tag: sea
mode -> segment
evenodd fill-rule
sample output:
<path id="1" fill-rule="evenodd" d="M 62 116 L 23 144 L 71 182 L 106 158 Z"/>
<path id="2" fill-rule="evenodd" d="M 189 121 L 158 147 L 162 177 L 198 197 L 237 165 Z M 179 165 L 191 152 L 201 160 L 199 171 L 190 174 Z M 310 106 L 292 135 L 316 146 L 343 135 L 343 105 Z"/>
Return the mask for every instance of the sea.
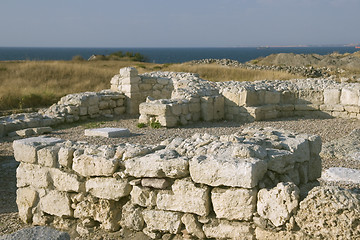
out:
<path id="1" fill-rule="evenodd" d="M 74 56 L 79 55 L 86 59 L 87 59 L 92 55 L 108 55 L 116 51 L 139 53 L 147 57 L 147 62 L 160 63 L 179 63 L 194 60 L 204 59 L 208 58 L 221 59 L 225 58 L 244 62 L 260 57 L 264 57 L 276 53 L 288 53 L 305 54 L 314 53 L 322 55 L 329 54 L 334 52 L 343 53 L 352 53 L 360 50 L 353 47 L 262 47 L 258 48 L 254 47 L 211 48 L 66 48 L 32 47 L 0 47 L 0 61 L 29 60 L 71 60 Z"/>

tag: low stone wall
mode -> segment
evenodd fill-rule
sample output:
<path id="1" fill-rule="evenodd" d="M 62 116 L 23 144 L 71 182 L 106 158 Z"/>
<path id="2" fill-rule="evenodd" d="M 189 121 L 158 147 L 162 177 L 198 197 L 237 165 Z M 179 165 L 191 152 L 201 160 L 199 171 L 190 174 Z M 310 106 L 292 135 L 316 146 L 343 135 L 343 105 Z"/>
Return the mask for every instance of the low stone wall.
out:
<path id="1" fill-rule="evenodd" d="M 25 222 L 37 225 L 51 224 L 62 229 L 75 228 L 79 234 L 90 233 L 95 226 L 110 231 L 118 231 L 121 227 L 143 232 L 152 238 L 159 238 L 164 234 L 181 234 L 198 238 L 214 238 L 253 239 L 256 231 L 267 233 L 270 229 L 295 236 L 303 233 L 297 231 L 294 218 L 300 202 L 301 189 L 321 176 L 321 162 L 319 155 L 321 148 L 321 141 L 318 136 L 300 135 L 268 128 L 264 129 L 250 128 L 232 135 L 218 136 L 195 134 L 192 138 L 186 139 L 176 138 L 167 140 L 158 145 L 143 146 L 130 144 L 123 144 L 116 146 L 94 146 L 51 138 L 36 137 L 13 141 L 15 159 L 20 162 L 17 172 L 17 201 L 20 218 Z"/>
<path id="2" fill-rule="evenodd" d="M 64 97 L 62 97 L 58 103 L 53 105 L 47 109 L 41 110 L 37 113 L 29 113 L 15 114 L 0 118 L 0 137 L 13 132 L 17 130 L 38 127 L 50 126 L 66 122 L 73 122 L 90 118 L 95 118 L 101 116 L 113 117 L 113 115 L 120 115 L 125 113 L 126 109 L 125 95 L 123 93 L 106 90 L 99 92 L 89 92 L 74 94 L 70 94 Z"/>

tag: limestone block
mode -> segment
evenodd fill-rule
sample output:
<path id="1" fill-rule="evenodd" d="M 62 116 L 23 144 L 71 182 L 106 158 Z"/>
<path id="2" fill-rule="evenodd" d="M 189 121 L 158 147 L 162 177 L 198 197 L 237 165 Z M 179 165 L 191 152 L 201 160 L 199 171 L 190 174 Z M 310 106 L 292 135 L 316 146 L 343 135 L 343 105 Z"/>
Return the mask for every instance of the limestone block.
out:
<path id="1" fill-rule="evenodd" d="M 248 158 L 244 159 L 238 158 L 216 158 L 212 156 L 197 156 L 192 158 L 190 162 L 190 174 L 193 180 L 198 183 L 203 183 L 212 186 L 219 186 L 221 185 L 235 187 L 252 188 L 256 186 L 261 178 L 263 177 L 267 170 L 267 163 L 259 159 L 253 158 Z"/>
<path id="2" fill-rule="evenodd" d="M 201 112 L 201 106 L 200 102 L 193 102 L 189 103 L 189 112 L 192 113 L 197 113 Z"/>
<path id="3" fill-rule="evenodd" d="M 148 91 L 152 89 L 152 84 L 146 83 L 140 83 L 139 86 L 139 90 L 142 91 Z"/>
<path id="4" fill-rule="evenodd" d="M 41 167 L 38 165 L 31 164 L 25 163 L 20 163 L 20 164 L 16 171 L 17 183 L 17 187 L 21 187 L 32 186 L 36 188 L 47 188 L 50 184 L 50 180 L 47 168 Z"/>
<path id="5" fill-rule="evenodd" d="M 114 115 L 121 115 L 125 113 L 126 112 L 126 108 L 124 107 L 118 107 L 114 108 Z"/>
<path id="6" fill-rule="evenodd" d="M 14 155 L 16 161 L 22 162 L 33 163 L 37 163 L 37 150 L 38 150 L 45 146 L 50 145 L 48 146 L 53 145 L 56 143 L 62 142 L 63 140 L 57 138 L 35 137 L 31 137 L 33 138 L 29 138 L 17 140 L 16 139 L 13 143 Z"/>
<path id="7" fill-rule="evenodd" d="M 96 178 L 91 178 L 87 180 L 85 184 L 86 192 L 90 192 L 93 196 L 104 199 L 113 200 L 118 200 L 121 198 L 129 195 L 132 188 L 128 181 L 124 179 L 106 178 L 102 178 L 98 177 Z"/>
<path id="8" fill-rule="evenodd" d="M 182 224 L 181 221 L 182 214 L 180 213 L 166 211 L 156 210 L 149 210 L 147 209 L 143 211 L 143 217 L 148 229 L 151 231 L 159 231 L 168 232 L 172 234 L 176 234 L 180 232 Z"/>
<path id="9" fill-rule="evenodd" d="M 111 231 L 115 231 L 119 230 L 120 227 L 119 222 L 121 218 L 121 212 L 122 206 L 120 202 L 116 201 L 109 200 L 103 199 L 99 199 L 96 203 L 92 205 L 92 215 L 95 221 L 101 222 L 101 223 L 100 227 L 106 230 Z"/>
<path id="10" fill-rule="evenodd" d="M 158 116 L 162 116 L 171 115 L 171 110 L 170 105 L 166 104 L 156 103 L 151 103 L 153 102 L 148 103 L 144 102 L 139 105 L 139 110 L 140 114 L 154 115 Z"/>
<path id="11" fill-rule="evenodd" d="M 91 106 L 98 106 L 99 98 L 99 96 L 95 95 L 89 95 L 88 98 L 88 105 Z"/>
<path id="12" fill-rule="evenodd" d="M 336 105 L 340 103 L 340 93 L 341 93 L 340 89 L 324 89 L 324 104 L 329 105 Z"/>
<path id="13" fill-rule="evenodd" d="M 177 115 L 175 116 L 179 116 L 180 115 L 182 111 L 182 107 L 181 104 L 174 103 L 170 105 L 171 110 L 172 114 Z"/>
<path id="14" fill-rule="evenodd" d="M 199 121 L 201 116 L 200 113 L 201 112 L 192 112 L 191 115 L 192 116 L 191 119 L 194 123 L 195 122 Z"/>
<path id="15" fill-rule="evenodd" d="M 293 156 L 296 160 L 296 162 L 300 162 L 309 161 L 310 157 L 310 152 L 309 143 L 307 139 L 301 138 L 294 138 L 288 137 L 290 138 L 286 138 L 281 144 L 283 148 L 293 153 Z"/>
<path id="16" fill-rule="evenodd" d="M 69 169 L 72 165 L 73 159 L 73 154 L 75 150 L 76 149 L 66 147 L 62 147 L 59 149 L 58 156 L 58 161 L 59 165 L 63 167 L 68 167 Z"/>
<path id="17" fill-rule="evenodd" d="M 123 78 L 128 77 L 136 77 L 138 76 L 138 72 L 136 68 L 132 67 L 123 67 L 125 68 L 121 68 L 119 72 L 121 77 Z"/>
<path id="18" fill-rule="evenodd" d="M 249 144 L 243 144 L 239 143 L 238 145 L 237 143 L 233 149 L 232 155 L 233 157 L 242 158 L 256 158 L 263 159 L 267 156 L 267 152 L 264 148 L 259 145 Z"/>
<path id="19" fill-rule="evenodd" d="M 286 111 L 284 112 L 290 111 L 294 111 L 295 109 L 295 108 L 293 104 L 281 104 L 283 105 L 278 105 L 276 106 L 276 110 L 281 111 Z"/>
<path id="20" fill-rule="evenodd" d="M 56 146 L 48 146 L 50 147 L 45 147 L 38 150 L 37 152 L 38 164 L 48 167 L 54 167 L 58 164 L 58 160 L 57 158 L 60 147 Z"/>
<path id="21" fill-rule="evenodd" d="M 99 113 L 99 107 L 96 105 L 92 106 L 89 106 L 87 110 L 88 114 L 90 115 L 94 115 Z"/>
<path id="22" fill-rule="evenodd" d="M 340 111 L 340 112 L 345 110 L 343 105 L 336 104 L 338 105 L 320 105 L 320 110 L 323 111 Z"/>
<path id="23" fill-rule="evenodd" d="M 245 92 L 238 93 L 238 92 L 225 91 L 222 93 L 224 97 L 224 104 L 227 106 L 235 106 L 244 105 L 245 103 L 245 99 L 244 102 L 240 103 L 240 95 Z"/>
<path id="24" fill-rule="evenodd" d="M 131 193 L 131 200 L 133 204 L 136 204 L 143 207 L 147 207 L 156 206 L 156 204 L 157 192 L 152 190 L 149 188 L 145 187 L 133 186 Z"/>
<path id="25" fill-rule="evenodd" d="M 248 189 L 232 188 L 226 189 L 218 188 L 214 188 L 211 192 L 211 199 L 213 206 L 213 208 L 217 218 L 224 218 L 230 220 L 242 220 L 246 221 L 251 220 L 253 214 L 256 210 L 257 190 L 255 189 Z"/>
<path id="26" fill-rule="evenodd" d="M 120 107 L 124 106 L 124 100 L 125 99 L 121 98 L 117 100 L 116 101 L 116 106 Z"/>
<path id="27" fill-rule="evenodd" d="M 109 101 L 99 101 L 99 106 L 98 104 L 99 110 L 107 109 L 109 106 Z"/>
<path id="28" fill-rule="evenodd" d="M 88 114 L 88 108 L 86 107 L 79 107 L 79 114 L 80 116 L 84 116 Z"/>
<path id="29" fill-rule="evenodd" d="M 213 220 L 209 223 L 203 225 L 203 230 L 207 238 L 224 239 L 234 239 L 251 240 L 253 239 L 252 230 L 250 223 L 246 222 L 229 221 L 225 220 L 221 220 L 215 219 L 217 220 Z"/>
<path id="30" fill-rule="evenodd" d="M 204 121 L 212 121 L 214 117 L 214 109 L 213 98 L 211 97 L 202 97 L 201 100 L 201 116 Z"/>
<path id="31" fill-rule="evenodd" d="M 213 101 L 214 107 L 213 119 L 215 120 L 219 120 L 224 119 L 225 112 L 224 107 L 224 97 L 222 96 L 215 96 Z"/>
<path id="32" fill-rule="evenodd" d="M 141 79 L 140 77 L 136 76 L 132 76 L 130 77 L 125 77 L 121 78 L 119 82 L 121 82 L 122 85 L 133 85 L 137 84 L 136 85 L 140 83 Z"/>
<path id="33" fill-rule="evenodd" d="M 280 102 L 280 92 L 274 91 L 265 91 L 264 104 L 279 104 Z"/>
<path id="34" fill-rule="evenodd" d="M 129 159 L 125 161 L 125 169 L 126 173 L 137 178 L 148 177 L 162 178 L 163 177 L 178 178 L 188 176 L 189 172 L 188 167 L 188 159 L 185 157 L 180 157 L 176 151 L 164 149 L 165 150 L 160 150 L 142 157 L 137 157 Z"/>
<path id="35" fill-rule="evenodd" d="M 319 108 L 319 105 L 309 104 L 297 104 L 295 105 L 294 106 L 296 111 L 312 111 L 319 110 L 320 106 Z"/>
<path id="36" fill-rule="evenodd" d="M 192 182 L 190 178 L 176 180 L 172 186 L 172 191 L 166 190 L 159 191 L 156 202 L 159 209 L 166 210 L 177 211 L 189 213 L 194 213 L 201 216 L 205 216 L 209 214 L 210 210 L 210 203 L 209 190 L 207 186 L 198 187 Z"/>
<path id="37" fill-rule="evenodd" d="M 188 103 L 184 103 L 182 104 L 181 105 L 182 109 L 182 113 L 183 115 L 187 115 L 189 112 L 189 104 Z"/>
<path id="38" fill-rule="evenodd" d="M 268 169 L 281 174 L 285 173 L 290 170 L 294 168 L 294 165 L 296 160 L 291 152 L 286 150 L 270 149 L 267 150 L 268 156 Z"/>
<path id="39" fill-rule="evenodd" d="M 130 93 L 130 94 L 132 93 L 136 93 L 140 92 L 140 90 L 138 84 L 125 84 L 121 85 L 121 91 L 125 93 L 125 94 Z"/>
<path id="40" fill-rule="evenodd" d="M 340 103 L 344 105 L 358 105 L 359 99 L 359 90 L 355 89 L 347 88 L 343 88 L 341 91 Z"/>
<path id="41" fill-rule="evenodd" d="M 269 220 L 277 227 L 285 224 L 287 220 L 289 220 L 294 211 L 297 209 L 299 201 L 299 194 L 300 192 L 297 186 L 293 183 L 289 183 L 279 182 L 277 186 L 269 190 L 265 189 L 260 189 L 258 193 L 257 210 L 258 214 L 262 217 Z"/>
<path id="42" fill-rule="evenodd" d="M 296 101 L 297 104 L 315 104 L 319 105 L 324 104 L 324 96 L 323 91 L 319 90 L 320 91 L 316 90 L 304 89 L 306 90 L 300 90 L 299 93 L 298 98 Z"/>
<path id="43" fill-rule="evenodd" d="M 77 175 L 64 172 L 58 169 L 52 168 L 49 171 L 52 182 L 54 186 L 58 191 L 75 192 L 79 192 L 84 190 L 83 182 L 82 184 L 78 179 Z"/>
<path id="44" fill-rule="evenodd" d="M 194 215 L 190 214 L 184 214 L 181 219 L 182 223 L 184 224 L 186 229 L 188 233 L 199 239 L 203 239 L 206 238 L 206 237 L 202 229 L 202 227 L 200 223 L 197 220 Z"/>
<path id="45" fill-rule="evenodd" d="M 122 211 L 122 215 L 120 225 L 123 227 L 133 230 L 137 231 L 141 231 L 144 227 L 144 220 L 142 214 L 142 209 L 138 207 L 137 207 L 129 202 L 128 202 L 123 206 Z"/>
<path id="46" fill-rule="evenodd" d="M 262 104 L 259 94 L 259 93 L 253 90 L 246 90 L 248 91 L 240 92 L 240 96 L 239 105 L 241 106 L 245 105 L 246 106 L 257 106 Z"/>
<path id="47" fill-rule="evenodd" d="M 25 223 L 31 223 L 32 217 L 32 209 L 35 205 L 38 199 L 38 193 L 34 190 L 30 188 L 18 188 L 16 192 L 16 203 L 18 208 L 19 214 L 20 219 Z"/>
<path id="48" fill-rule="evenodd" d="M 348 168 L 340 167 L 331 167 L 323 172 L 322 177 L 321 175 L 322 180 L 326 181 L 335 182 L 343 182 L 347 183 L 360 184 L 360 170 Z"/>
<path id="49" fill-rule="evenodd" d="M 167 188 L 170 184 L 168 180 L 167 179 L 155 178 L 143 178 L 141 181 L 141 185 L 145 187 L 150 187 L 158 189 L 163 189 Z"/>
<path id="50" fill-rule="evenodd" d="M 359 106 L 344 106 L 345 111 L 352 113 L 359 113 L 360 111 L 359 110 Z"/>
<path id="51" fill-rule="evenodd" d="M 300 202 L 300 207 L 295 216 L 296 222 L 302 231 L 309 235 L 313 239 L 357 239 L 359 236 L 359 227 L 360 211 L 359 213 L 360 205 L 360 195 L 348 190 L 341 189 L 338 187 L 324 186 L 326 187 L 316 187 L 312 189 L 304 200 Z"/>
<path id="52" fill-rule="evenodd" d="M 60 217 L 64 217 L 66 216 L 70 217 L 74 214 L 70 206 L 71 202 L 69 197 L 68 194 L 61 192 L 53 190 L 46 195 L 40 199 L 40 207 L 42 211 L 47 213 L 51 215 L 59 216 Z"/>
<path id="53" fill-rule="evenodd" d="M 130 135 L 130 131 L 126 128 L 112 128 L 108 127 L 110 128 L 103 128 L 89 129 L 85 129 L 85 136 L 98 136 L 102 137 L 111 138 L 125 137 Z"/>
<path id="54" fill-rule="evenodd" d="M 112 175 L 115 171 L 118 165 L 118 161 L 115 159 L 108 159 L 103 157 L 88 155 L 83 154 L 83 155 L 78 156 L 74 157 L 73 162 L 72 169 L 76 172 L 85 177 L 96 176 L 112 176 Z"/>

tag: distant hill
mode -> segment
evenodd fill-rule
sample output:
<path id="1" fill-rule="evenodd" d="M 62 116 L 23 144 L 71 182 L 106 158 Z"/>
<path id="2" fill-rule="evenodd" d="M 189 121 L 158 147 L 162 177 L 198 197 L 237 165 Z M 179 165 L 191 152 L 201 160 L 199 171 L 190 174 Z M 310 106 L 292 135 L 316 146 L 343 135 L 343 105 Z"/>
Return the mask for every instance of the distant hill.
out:
<path id="1" fill-rule="evenodd" d="M 303 66 L 326 67 L 335 68 L 360 69 L 360 51 L 351 54 L 349 53 L 342 54 L 334 53 L 326 55 L 312 54 L 302 54 L 286 53 L 272 54 L 266 57 L 253 60 L 249 61 L 249 63 L 255 63 L 258 65 L 278 65 L 302 67 Z"/>

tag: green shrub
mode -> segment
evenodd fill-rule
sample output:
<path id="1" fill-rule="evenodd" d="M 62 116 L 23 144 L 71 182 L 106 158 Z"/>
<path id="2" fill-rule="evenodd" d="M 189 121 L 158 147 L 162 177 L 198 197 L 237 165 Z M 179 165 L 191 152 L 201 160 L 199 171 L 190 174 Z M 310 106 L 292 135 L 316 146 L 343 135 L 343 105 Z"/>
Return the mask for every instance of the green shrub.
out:
<path id="1" fill-rule="evenodd" d="M 139 128 L 145 128 L 147 125 L 144 123 L 138 123 L 137 126 Z"/>
<path id="2" fill-rule="evenodd" d="M 154 129 L 158 129 L 161 128 L 161 123 L 160 125 L 159 121 L 153 121 L 151 122 L 150 123 L 150 127 Z"/>

